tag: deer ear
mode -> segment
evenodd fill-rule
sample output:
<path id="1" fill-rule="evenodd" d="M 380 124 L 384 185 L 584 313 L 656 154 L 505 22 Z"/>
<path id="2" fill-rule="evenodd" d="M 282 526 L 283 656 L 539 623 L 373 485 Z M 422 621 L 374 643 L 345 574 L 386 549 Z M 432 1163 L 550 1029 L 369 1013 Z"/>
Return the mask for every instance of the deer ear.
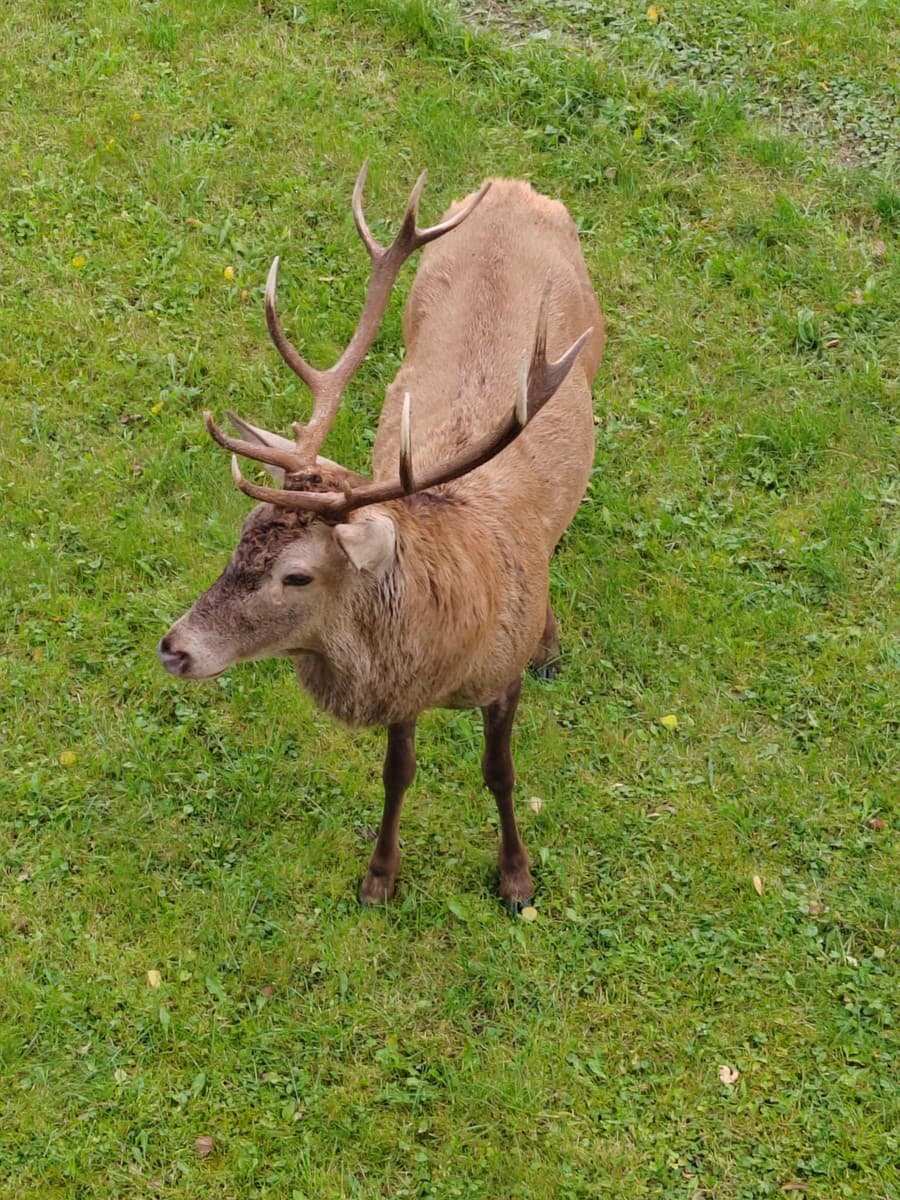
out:
<path id="1" fill-rule="evenodd" d="M 341 549 L 356 569 L 379 574 L 393 562 L 396 548 L 396 531 L 394 523 L 390 518 L 379 514 L 372 514 L 352 524 L 339 524 L 334 529 L 334 535 Z"/>

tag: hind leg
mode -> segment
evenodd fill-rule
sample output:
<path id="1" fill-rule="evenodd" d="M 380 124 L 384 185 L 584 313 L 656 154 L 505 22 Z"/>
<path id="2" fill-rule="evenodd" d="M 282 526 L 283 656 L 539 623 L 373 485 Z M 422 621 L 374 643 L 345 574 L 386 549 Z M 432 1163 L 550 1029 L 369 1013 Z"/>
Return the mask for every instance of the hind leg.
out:
<path id="1" fill-rule="evenodd" d="M 548 602 L 544 631 L 529 664 L 532 673 L 538 678 L 544 680 L 552 680 L 557 675 L 560 668 L 560 647 L 557 624 L 551 608 Z"/>
<path id="2" fill-rule="evenodd" d="M 508 911 L 516 913 L 533 902 L 534 886 L 529 867 L 529 858 L 516 824 L 513 802 L 513 791 L 515 772 L 510 746 L 511 732 L 521 690 L 521 679 L 516 679 L 496 701 L 482 708 L 484 731 L 484 749 L 482 768 L 484 781 L 495 797 L 500 822 L 501 840 L 498 862 L 500 881 L 500 894 Z"/>

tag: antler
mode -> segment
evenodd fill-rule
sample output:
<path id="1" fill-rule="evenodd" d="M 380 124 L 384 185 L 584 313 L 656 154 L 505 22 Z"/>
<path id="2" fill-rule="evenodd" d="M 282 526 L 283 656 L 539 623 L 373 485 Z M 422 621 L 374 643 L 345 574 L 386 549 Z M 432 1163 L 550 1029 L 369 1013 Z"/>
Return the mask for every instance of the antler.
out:
<path id="1" fill-rule="evenodd" d="M 298 352 L 285 336 L 277 312 L 276 293 L 279 258 L 275 257 L 269 272 L 265 295 L 266 319 L 272 339 L 287 364 L 309 387 L 314 399 L 313 415 L 306 426 L 294 422 L 297 456 L 289 470 L 297 470 L 313 461 L 333 422 L 343 391 L 363 360 L 377 332 L 387 307 L 392 288 L 400 269 L 407 258 L 419 248 L 454 229 L 470 215 L 489 189 L 490 180 L 459 210 L 441 223 L 423 230 L 417 227 L 418 204 L 428 173 L 423 171 L 412 190 L 399 232 L 391 245 L 385 248 L 375 240 L 366 222 L 362 206 L 362 197 L 369 164 L 367 159 L 361 169 L 352 195 L 352 209 L 358 232 L 372 260 L 370 280 L 360 320 L 350 342 L 337 362 L 328 370 L 313 368 Z M 248 455 L 247 443 L 229 446 L 234 452 L 279 466 L 286 466 L 259 453 L 257 447 Z M 214 437 L 224 445 L 223 439 L 211 430 Z"/>
<path id="2" fill-rule="evenodd" d="M 512 413 L 496 428 L 446 462 L 428 469 L 416 478 L 413 473 L 409 413 L 410 405 L 408 392 L 403 399 L 399 472 L 397 479 L 365 483 L 342 492 L 309 492 L 270 488 L 249 483 L 241 474 L 236 457 L 232 457 L 232 475 L 237 486 L 250 497 L 282 507 L 315 512 L 323 516 L 339 517 L 356 508 L 400 498 L 450 482 L 485 464 L 513 442 L 527 425 L 552 397 L 564 381 L 593 329 L 586 330 L 556 362 L 550 362 L 546 356 L 550 287 L 548 281 L 541 302 L 534 344 L 529 364 L 526 352 L 522 354 L 516 403 Z M 217 431 L 208 416 L 207 422 L 214 437 L 223 444 L 236 441 Z"/>

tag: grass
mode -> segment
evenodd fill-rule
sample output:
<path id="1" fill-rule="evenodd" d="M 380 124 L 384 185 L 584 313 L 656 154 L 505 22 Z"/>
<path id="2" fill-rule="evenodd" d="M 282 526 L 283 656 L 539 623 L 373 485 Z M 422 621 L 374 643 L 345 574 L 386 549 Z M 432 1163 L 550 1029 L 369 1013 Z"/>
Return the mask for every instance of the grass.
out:
<path id="1" fill-rule="evenodd" d="M 655 24 L 641 6 L 539 2 L 450 9 L 417 2 L 27 2 L 2 10 L 0 377 L 3 386 L 0 905 L 0 1198 L 189 1197 L 754 1200 L 777 1195 L 882 1200 L 897 1194 L 896 1001 L 896 396 L 900 197 L 889 95 L 896 78 L 896 31 L 879 3 L 661 5 Z M 246 508 L 199 419 L 206 404 L 286 429 L 308 402 L 267 343 L 260 296 L 271 255 L 282 253 L 282 316 L 311 357 L 328 359 L 354 326 L 366 271 L 347 203 L 357 168 L 372 156 L 369 210 L 385 234 L 421 165 L 429 165 L 428 218 L 491 173 L 526 176 L 571 208 L 610 328 L 596 395 L 598 451 L 590 494 L 553 564 L 566 658 L 558 683 L 527 685 L 516 741 L 522 817 L 537 868 L 540 917 L 532 924 L 505 919 L 494 896 L 495 820 L 479 779 L 480 730 L 475 714 L 429 714 L 422 722 L 419 775 L 404 821 L 405 872 L 390 912 L 360 912 L 354 898 L 379 810 L 380 734 L 342 731 L 311 708 L 282 662 L 240 667 L 207 687 L 179 687 L 153 661 L 158 636 L 222 567 Z M 365 470 L 382 391 L 398 365 L 403 285 L 328 444 L 332 455 Z"/>

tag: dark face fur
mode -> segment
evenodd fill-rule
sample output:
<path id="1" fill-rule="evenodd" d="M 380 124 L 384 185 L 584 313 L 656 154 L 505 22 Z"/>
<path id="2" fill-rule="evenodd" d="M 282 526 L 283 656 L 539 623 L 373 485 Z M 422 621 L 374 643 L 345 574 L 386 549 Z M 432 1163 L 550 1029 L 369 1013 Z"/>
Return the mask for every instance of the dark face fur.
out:
<path id="1" fill-rule="evenodd" d="M 384 517 L 366 514 L 351 524 L 331 525 L 306 514 L 260 505 L 248 516 L 232 558 L 222 575 L 170 629 L 157 648 L 160 659 L 170 673 L 196 679 L 214 677 L 236 662 L 321 650 L 323 634 L 342 608 L 342 601 L 361 585 L 361 573 L 383 569 L 394 550 L 393 524 Z"/>

